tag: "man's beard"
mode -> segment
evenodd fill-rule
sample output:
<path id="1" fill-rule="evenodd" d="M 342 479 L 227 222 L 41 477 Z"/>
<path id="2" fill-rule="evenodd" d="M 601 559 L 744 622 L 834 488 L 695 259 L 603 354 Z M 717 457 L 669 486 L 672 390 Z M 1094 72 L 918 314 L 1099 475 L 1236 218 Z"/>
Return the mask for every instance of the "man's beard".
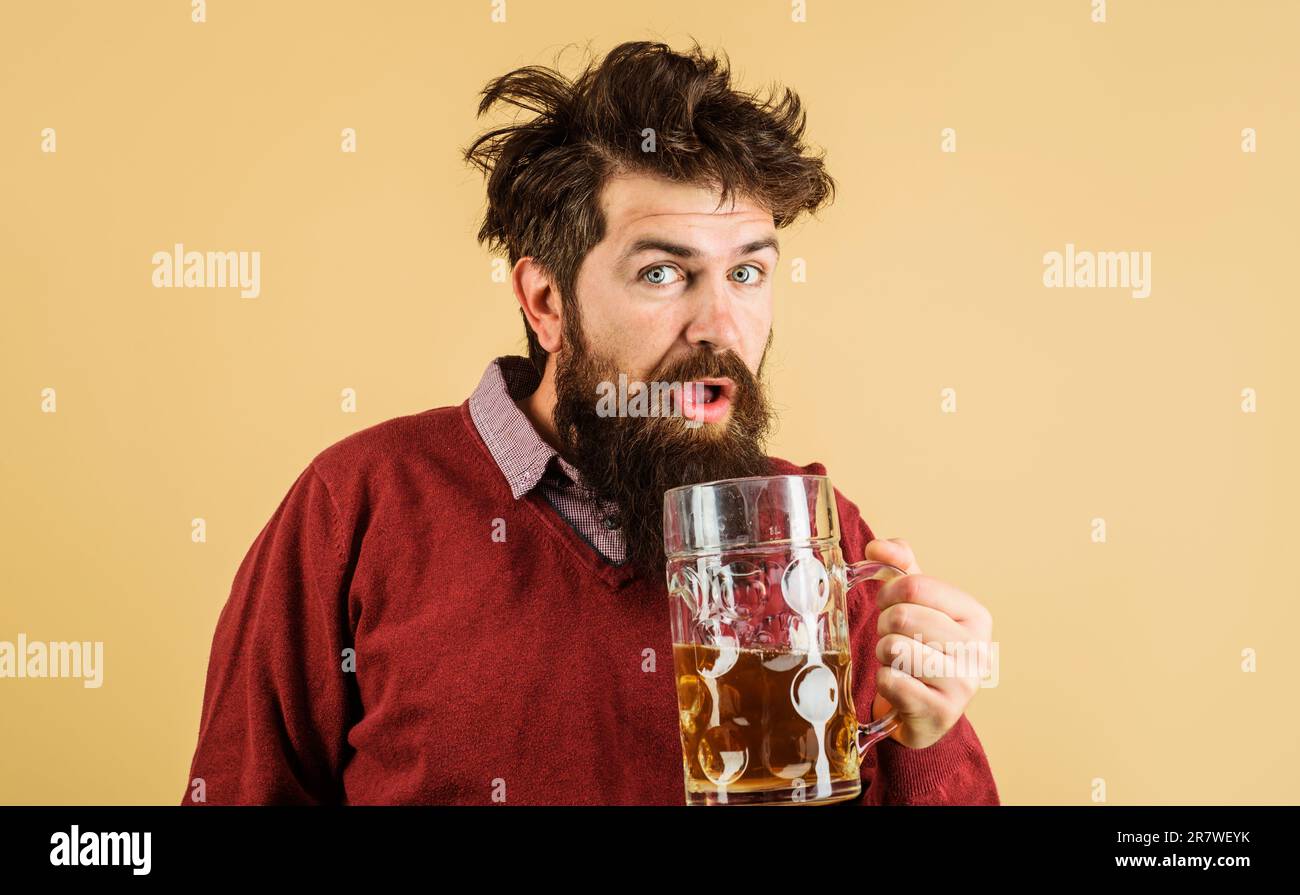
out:
<path id="1" fill-rule="evenodd" d="M 616 507 L 616 520 L 624 533 L 628 560 L 640 574 L 652 577 L 665 574 L 662 535 L 664 493 L 672 487 L 722 479 L 770 474 L 770 462 L 763 445 L 773 417 L 762 380 L 762 362 L 757 377 L 734 352 L 700 351 L 652 371 L 645 383 L 685 383 L 695 380 L 728 376 L 734 385 L 728 419 L 718 423 L 700 423 L 681 415 L 635 416 L 600 416 L 598 409 L 600 383 L 618 384 L 620 371 L 629 379 L 628 402 L 632 401 L 631 374 L 589 348 L 579 323 L 566 320 L 564 345 L 557 357 L 555 424 L 567 458 L 581 474 L 585 485 L 600 502 Z"/>

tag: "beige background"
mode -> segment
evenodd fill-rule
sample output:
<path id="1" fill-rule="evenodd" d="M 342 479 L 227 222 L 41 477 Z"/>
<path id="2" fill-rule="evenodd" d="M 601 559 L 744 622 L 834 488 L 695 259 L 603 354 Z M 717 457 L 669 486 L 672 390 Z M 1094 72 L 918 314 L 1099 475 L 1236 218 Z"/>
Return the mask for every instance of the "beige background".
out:
<path id="1" fill-rule="evenodd" d="M 0 639 L 104 640 L 104 687 L 68 680 L 0 680 L 0 803 L 176 803 L 185 791 L 213 628 L 240 559 L 299 471 L 327 444 L 373 422 L 465 399 L 492 356 L 524 350 L 516 304 L 473 239 L 484 191 L 457 153 L 487 122 L 475 122 L 476 93 L 490 77 L 522 64 L 559 62 L 564 71 L 623 40 L 648 38 L 726 48 L 745 85 L 790 84 L 808 103 L 810 140 L 826 150 L 840 199 L 820 217 L 784 232 L 771 374 L 782 421 L 770 450 L 800 463 L 821 460 L 880 536 L 908 538 L 925 571 L 960 585 L 993 610 L 1001 679 L 969 707 L 1006 803 L 1090 804 L 1101 777 L 1109 804 L 1300 803 L 1296 563 L 1298 455 L 1295 265 L 1300 3 L 1111 1 L 1106 24 L 1091 23 L 1089 0 L 967 2 L 809 2 L 807 23 L 792 23 L 788 1 L 615 3 L 509 0 L 505 24 L 492 24 L 489 0 L 438 3 L 211 2 L 203 25 L 175 2 L 7 4 L 0 23 L 0 265 L 3 272 Z M 152 288 L 152 254 L 179 242 L 198 250 L 262 252 L 262 291 Z M 1152 291 L 1044 288 L 1042 255 L 1070 242 L 1083 250 L 1152 251 Z M 339 152 L 342 128 L 357 128 L 358 153 Z M 793 258 L 807 259 L 808 282 L 789 282 Z M 940 152 L 942 128 L 957 129 L 957 153 Z M 191 518 L 207 519 L 207 543 L 191 542 Z M 1244 127 L 1258 130 L 1258 153 L 1240 151 Z M 941 413 L 941 389 L 956 389 L 957 413 Z M 44 127 L 57 129 L 57 153 L 40 152 Z M 45 387 L 57 389 L 57 414 L 40 412 Z M 357 390 L 357 412 L 340 411 L 342 389 Z M 1257 390 L 1258 412 L 1242 412 L 1242 389 Z M 1106 519 L 1107 542 L 1091 541 L 1095 517 Z M 1244 649 L 1257 651 L 1257 672 L 1241 670 Z"/>

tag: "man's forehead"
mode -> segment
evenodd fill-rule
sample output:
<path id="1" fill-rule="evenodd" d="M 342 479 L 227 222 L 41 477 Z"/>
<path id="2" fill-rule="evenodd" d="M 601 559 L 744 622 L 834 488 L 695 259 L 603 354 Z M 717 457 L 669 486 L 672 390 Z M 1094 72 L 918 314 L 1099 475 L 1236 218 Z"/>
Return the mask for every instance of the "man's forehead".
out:
<path id="1" fill-rule="evenodd" d="M 647 175 L 622 175 L 608 179 L 603 188 L 601 199 L 608 231 L 612 233 L 636 230 L 653 231 L 657 225 L 672 227 L 732 228 L 755 223 L 773 224 L 773 217 L 770 211 L 752 199 L 737 195 L 731 196 L 726 204 L 719 205 L 720 191 L 700 185 L 681 183 Z"/>

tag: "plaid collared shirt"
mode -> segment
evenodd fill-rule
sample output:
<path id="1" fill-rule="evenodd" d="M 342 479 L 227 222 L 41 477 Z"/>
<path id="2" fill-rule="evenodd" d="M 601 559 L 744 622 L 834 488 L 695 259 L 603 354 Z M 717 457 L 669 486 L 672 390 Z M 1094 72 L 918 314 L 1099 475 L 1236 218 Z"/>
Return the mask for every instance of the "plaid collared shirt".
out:
<path id="1" fill-rule="evenodd" d="M 469 399 L 470 414 L 479 433 L 506 479 L 516 501 L 535 488 L 604 559 L 619 566 L 626 561 L 626 548 L 622 529 L 609 527 L 602 521 L 614 508 L 606 503 L 606 513 L 583 483 L 580 472 L 543 440 L 530 421 L 515 402 L 532 393 L 540 383 L 540 377 L 528 358 L 510 355 L 497 358 L 488 365 L 479 384 Z"/>

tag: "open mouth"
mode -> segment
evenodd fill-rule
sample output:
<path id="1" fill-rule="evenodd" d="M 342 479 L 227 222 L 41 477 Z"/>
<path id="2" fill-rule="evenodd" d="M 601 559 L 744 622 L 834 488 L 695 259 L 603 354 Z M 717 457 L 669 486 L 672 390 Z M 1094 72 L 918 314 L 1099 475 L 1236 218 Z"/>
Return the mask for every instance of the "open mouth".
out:
<path id="1" fill-rule="evenodd" d="M 726 416 L 734 397 L 735 383 L 728 378 L 710 378 L 689 381 L 683 384 L 682 412 L 684 417 L 702 422 L 717 422 Z"/>

